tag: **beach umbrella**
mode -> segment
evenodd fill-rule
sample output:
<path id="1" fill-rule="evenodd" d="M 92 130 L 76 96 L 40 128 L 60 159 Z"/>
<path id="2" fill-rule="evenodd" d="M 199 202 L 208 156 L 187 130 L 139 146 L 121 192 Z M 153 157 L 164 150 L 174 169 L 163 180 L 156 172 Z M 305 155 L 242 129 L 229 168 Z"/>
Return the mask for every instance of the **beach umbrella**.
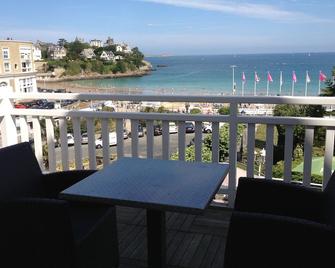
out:
<path id="1" fill-rule="evenodd" d="M 324 164 L 324 158 L 322 157 L 314 157 L 312 160 L 312 167 L 311 174 L 323 176 Z M 302 162 L 291 171 L 295 172 L 299 172 L 303 173 L 303 165 L 304 163 Z M 332 164 L 332 171 L 335 170 L 335 157 L 333 157 Z"/>

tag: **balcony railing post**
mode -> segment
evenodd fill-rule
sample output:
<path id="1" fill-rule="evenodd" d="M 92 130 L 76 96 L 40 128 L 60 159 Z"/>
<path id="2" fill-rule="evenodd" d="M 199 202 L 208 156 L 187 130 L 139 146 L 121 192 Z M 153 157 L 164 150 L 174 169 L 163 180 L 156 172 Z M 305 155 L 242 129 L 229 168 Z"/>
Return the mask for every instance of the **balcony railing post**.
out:
<path id="1" fill-rule="evenodd" d="M 236 181 L 237 147 L 237 122 L 238 106 L 236 102 L 230 104 L 230 111 L 229 132 L 229 175 L 228 194 L 229 206 L 233 208 L 235 198 L 236 188 Z"/>
<path id="2" fill-rule="evenodd" d="M 13 106 L 10 100 L 7 96 L 0 96 L 1 101 L 0 106 L 0 122 L 1 142 L 1 146 L 7 146 L 15 144 L 18 142 L 17 135 L 15 120 L 15 117 L 11 115 L 13 114 L 11 112 L 13 108 Z M 1 120 L 1 116 L 3 116 L 2 118 Z"/>

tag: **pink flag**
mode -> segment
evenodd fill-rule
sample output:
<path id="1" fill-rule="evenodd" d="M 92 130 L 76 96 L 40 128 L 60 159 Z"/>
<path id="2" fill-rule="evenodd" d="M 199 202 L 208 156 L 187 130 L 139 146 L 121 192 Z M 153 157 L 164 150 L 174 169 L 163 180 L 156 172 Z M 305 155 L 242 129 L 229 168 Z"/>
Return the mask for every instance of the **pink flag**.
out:
<path id="1" fill-rule="evenodd" d="M 271 75 L 269 71 L 267 75 L 267 79 L 269 82 L 273 82 L 272 76 Z"/>
<path id="2" fill-rule="evenodd" d="M 319 78 L 320 81 L 325 81 L 327 78 L 325 74 L 323 73 L 321 72 L 323 71 L 320 71 Z"/>
<path id="3" fill-rule="evenodd" d="M 245 74 L 246 73 L 242 72 L 242 81 L 245 82 L 246 82 L 246 79 Z"/>
<path id="4" fill-rule="evenodd" d="M 255 72 L 255 82 L 259 82 L 260 80 L 257 74 L 257 72 Z"/>
<path id="5" fill-rule="evenodd" d="M 297 79 L 295 71 L 293 71 L 292 78 L 293 82 L 296 83 L 297 81 Z"/>

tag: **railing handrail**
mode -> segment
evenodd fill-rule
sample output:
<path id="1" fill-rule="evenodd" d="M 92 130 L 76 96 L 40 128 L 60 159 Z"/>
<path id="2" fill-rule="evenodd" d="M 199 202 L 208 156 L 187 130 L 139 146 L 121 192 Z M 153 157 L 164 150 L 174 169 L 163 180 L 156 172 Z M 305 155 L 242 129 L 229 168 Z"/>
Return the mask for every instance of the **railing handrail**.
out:
<path id="1" fill-rule="evenodd" d="M 22 116 L 37 116 L 60 117 L 77 117 L 90 118 L 113 119 L 124 119 L 124 118 L 136 120 L 151 120 L 174 121 L 190 121 L 213 122 L 224 122 L 231 123 L 231 115 L 207 115 L 162 113 L 151 113 L 129 112 L 80 111 L 76 110 L 54 109 L 12 109 L 11 115 Z M 329 118 L 303 117 L 260 116 L 259 116 L 237 116 L 233 122 L 240 123 L 270 124 L 295 125 L 315 126 L 334 127 L 335 125 L 335 119 Z"/>
<path id="2" fill-rule="evenodd" d="M 227 96 L 205 95 L 143 95 L 139 94 L 135 95 L 100 93 L 1 93 L 0 98 L 19 99 L 40 99 L 61 100 L 65 99 L 80 100 L 105 100 L 128 101 L 147 101 L 170 102 L 189 102 L 212 103 L 243 103 L 266 104 L 299 104 L 328 105 L 335 105 L 335 97 L 322 97 L 314 96 L 316 97 L 307 96 L 309 97 L 287 96 Z"/>

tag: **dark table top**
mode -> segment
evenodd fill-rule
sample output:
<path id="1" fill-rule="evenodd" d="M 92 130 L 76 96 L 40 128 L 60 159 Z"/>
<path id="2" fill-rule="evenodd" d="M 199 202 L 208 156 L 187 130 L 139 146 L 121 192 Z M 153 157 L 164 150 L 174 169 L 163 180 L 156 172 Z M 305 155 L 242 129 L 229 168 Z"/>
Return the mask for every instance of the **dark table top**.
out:
<path id="1" fill-rule="evenodd" d="M 202 212 L 208 205 L 219 188 L 227 174 L 229 169 L 229 164 L 210 164 L 195 162 L 194 163 L 179 161 L 149 159 L 129 158 L 122 158 L 117 160 L 105 168 L 95 173 L 60 193 L 62 199 L 90 202 L 117 205 L 131 206 L 152 209 L 198 213 Z"/>

